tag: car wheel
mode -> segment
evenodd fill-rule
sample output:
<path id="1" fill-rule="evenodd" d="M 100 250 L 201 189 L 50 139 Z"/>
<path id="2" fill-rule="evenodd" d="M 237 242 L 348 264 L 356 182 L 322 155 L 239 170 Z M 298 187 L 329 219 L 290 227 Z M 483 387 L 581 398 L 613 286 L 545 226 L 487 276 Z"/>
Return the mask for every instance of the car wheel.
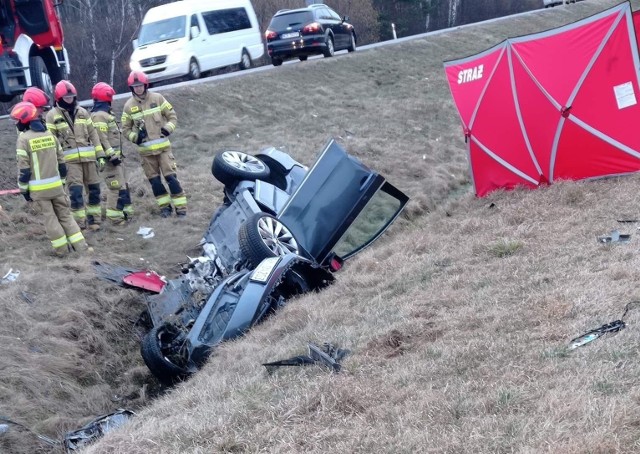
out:
<path id="1" fill-rule="evenodd" d="M 146 334 L 141 343 L 141 354 L 145 363 L 154 376 L 161 382 L 166 385 L 174 384 L 178 380 L 187 376 L 188 372 L 184 366 L 186 363 L 186 358 L 182 355 L 178 329 L 168 324 L 165 324 L 154 328 Z"/>
<path id="2" fill-rule="evenodd" d="M 334 56 L 335 52 L 334 44 L 333 39 L 330 35 L 327 38 L 325 51 L 323 53 L 324 57 L 327 58 Z"/>
<path id="3" fill-rule="evenodd" d="M 356 34 L 352 33 L 350 39 L 350 44 L 348 48 L 347 47 L 348 52 L 354 52 L 356 49 L 356 40 L 355 35 Z"/>
<path id="4" fill-rule="evenodd" d="M 305 56 L 300 56 L 298 57 L 300 61 L 306 61 L 308 58 L 308 56 L 304 55 Z"/>
<path id="5" fill-rule="evenodd" d="M 243 49 L 240 62 L 239 65 L 241 70 L 245 70 L 251 68 L 252 64 L 252 61 L 246 49 Z"/>
<path id="6" fill-rule="evenodd" d="M 265 213 L 256 213 L 247 219 L 240 228 L 238 237 L 241 250 L 243 254 L 253 268 L 261 263 L 265 258 L 281 256 L 291 253 L 299 254 L 299 246 L 292 233 L 285 225 L 272 215 Z"/>
<path id="7" fill-rule="evenodd" d="M 201 77 L 201 71 L 199 65 L 196 60 L 192 58 L 190 61 L 189 66 L 189 73 L 188 75 L 189 79 L 193 80 L 198 79 Z"/>
<path id="8" fill-rule="evenodd" d="M 272 58 L 272 62 L 273 66 L 281 66 L 283 64 L 283 60 L 275 58 Z"/>
<path id="9" fill-rule="evenodd" d="M 215 155 L 212 166 L 212 173 L 215 178 L 226 186 L 230 186 L 241 180 L 248 180 L 253 181 L 259 179 L 263 180 L 268 178 L 270 174 L 269 169 L 264 162 L 255 157 L 239 151 L 222 151 Z"/>

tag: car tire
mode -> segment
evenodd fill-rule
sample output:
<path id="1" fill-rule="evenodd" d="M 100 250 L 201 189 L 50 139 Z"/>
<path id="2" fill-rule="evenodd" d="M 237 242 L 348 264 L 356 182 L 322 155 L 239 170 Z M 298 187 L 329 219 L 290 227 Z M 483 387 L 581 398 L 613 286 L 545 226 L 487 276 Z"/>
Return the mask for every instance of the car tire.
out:
<path id="1" fill-rule="evenodd" d="M 201 76 L 201 72 L 200 67 L 197 61 L 193 58 L 192 58 L 189 63 L 189 71 L 188 78 L 191 80 L 199 79 Z"/>
<path id="2" fill-rule="evenodd" d="M 295 253 L 299 255 L 300 251 L 298 244 L 290 230 L 280 221 L 272 215 L 265 213 L 255 213 L 246 220 L 241 226 L 239 230 L 238 237 L 241 251 L 249 263 L 251 267 L 255 267 L 267 258 L 286 255 L 288 253 Z"/>
<path id="3" fill-rule="evenodd" d="M 300 61 L 306 61 L 308 58 L 308 56 L 304 55 L 302 56 L 300 56 L 298 57 Z"/>
<path id="4" fill-rule="evenodd" d="M 266 164 L 258 158 L 239 151 L 222 151 L 215 155 L 212 165 L 212 173 L 215 178 L 226 186 L 231 186 L 242 180 L 247 180 L 254 181 L 259 179 L 264 180 L 269 178 L 270 171 Z"/>
<path id="5" fill-rule="evenodd" d="M 324 57 L 326 58 L 333 57 L 335 53 L 335 50 L 333 38 L 331 36 L 327 36 L 326 43 L 326 48 L 323 52 Z"/>
<path id="6" fill-rule="evenodd" d="M 283 60 L 276 58 L 272 58 L 272 62 L 273 66 L 281 66 L 283 64 Z"/>
<path id="7" fill-rule="evenodd" d="M 246 70 L 252 67 L 252 61 L 250 56 L 246 49 L 243 49 L 240 61 L 239 66 L 241 70 Z"/>
<path id="8" fill-rule="evenodd" d="M 165 354 L 163 350 L 162 343 L 171 342 L 177 336 L 176 329 L 165 324 L 155 327 L 144 336 L 141 343 L 141 354 L 145 363 L 154 376 L 162 383 L 166 385 L 171 385 L 188 375 L 188 371 L 184 368 L 172 362 Z"/>
<path id="9" fill-rule="evenodd" d="M 347 49 L 348 52 L 352 52 L 356 51 L 357 47 L 356 44 L 356 38 L 354 33 L 352 33 L 350 39 L 350 44 L 348 48 Z"/>

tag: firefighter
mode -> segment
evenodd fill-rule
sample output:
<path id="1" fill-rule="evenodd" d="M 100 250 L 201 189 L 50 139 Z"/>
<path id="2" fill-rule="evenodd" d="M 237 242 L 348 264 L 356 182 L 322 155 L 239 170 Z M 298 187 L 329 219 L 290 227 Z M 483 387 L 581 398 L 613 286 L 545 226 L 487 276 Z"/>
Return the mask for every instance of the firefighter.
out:
<path id="1" fill-rule="evenodd" d="M 66 181 L 72 212 L 79 226 L 84 229 L 99 230 L 101 221 L 100 179 L 98 173 L 106 164 L 105 154 L 98 135 L 88 112 L 77 104 L 77 92 L 75 88 L 69 81 L 64 80 L 57 83 L 54 90 L 55 107 L 50 110 L 46 116 L 47 127 L 58 139 L 64 151 L 64 158 L 68 168 Z M 83 193 L 85 189 L 88 193 L 88 204 L 86 210 Z"/>
<path id="2" fill-rule="evenodd" d="M 37 204 L 39 211 L 45 218 L 45 229 L 57 256 L 65 256 L 71 248 L 77 251 L 84 251 L 89 249 L 82 233 L 72 215 L 63 186 L 63 180 L 67 172 L 62 149 L 56 138 L 47 129 L 42 115 L 32 103 L 22 101 L 15 105 L 9 115 L 20 124 L 23 131 L 18 137 L 16 149 L 18 168 L 18 185 L 25 200 Z"/>
<path id="3" fill-rule="evenodd" d="M 121 132 L 111 108 L 112 101 L 115 91 L 111 86 L 103 82 L 99 82 L 93 88 L 91 93 L 94 104 L 91 114 L 91 118 L 100 138 L 107 160 L 104 172 L 104 178 L 108 190 L 107 194 L 106 217 L 115 225 L 121 225 L 127 220 L 132 220 L 133 210 L 123 162 L 124 157 L 121 147 Z"/>
<path id="4" fill-rule="evenodd" d="M 129 140 L 138 146 L 142 161 L 143 170 L 150 183 L 162 217 L 169 217 L 172 213 L 172 202 L 175 209 L 176 215 L 181 217 L 187 214 L 187 199 L 176 174 L 177 167 L 168 136 L 175 130 L 177 123 L 177 116 L 172 106 L 161 94 L 149 92 L 149 79 L 142 71 L 132 71 L 128 78 L 128 85 L 133 95 L 125 104 L 122 116 L 123 135 Z M 170 196 L 161 180 L 162 174 L 169 188 Z"/>

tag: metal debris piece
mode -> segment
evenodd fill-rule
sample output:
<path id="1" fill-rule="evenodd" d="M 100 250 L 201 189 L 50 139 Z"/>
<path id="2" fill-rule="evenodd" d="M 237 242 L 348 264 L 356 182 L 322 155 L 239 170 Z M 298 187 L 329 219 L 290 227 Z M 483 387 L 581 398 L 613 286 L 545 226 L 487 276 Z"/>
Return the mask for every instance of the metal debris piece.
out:
<path id="1" fill-rule="evenodd" d="M 17 280 L 20 274 L 20 270 L 13 271 L 13 268 L 10 268 L 8 272 L 0 279 L 0 284 L 8 284 Z"/>
<path id="2" fill-rule="evenodd" d="M 631 236 L 630 234 L 622 234 L 617 230 L 613 230 L 610 235 L 600 236 L 598 238 L 598 242 L 603 243 L 629 243 Z"/>
<path id="3" fill-rule="evenodd" d="M 603 335 L 609 333 L 616 333 L 625 328 L 626 326 L 624 319 L 630 309 L 634 306 L 640 305 L 640 301 L 633 301 L 628 303 L 625 307 L 624 313 L 620 319 L 607 324 L 605 324 L 598 328 L 590 331 L 578 337 L 571 340 L 568 349 L 572 350 L 576 348 L 587 344 L 597 339 Z"/>
<path id="4" fill-rule="evenodd" d="M 147 227 L 140 227 L 136 233 L 142 236 L 142 238 L 147 239 L 153 238 L 155 235 L 153 228 Z"/>
<path id="5" fill-rule="evenodd" d="M 277 367 L 284 366 L 297 366 L 309 364 L 322 364 L 328 367 L 335 372 L 339 372 L 341 368 L 340 361 L 351 351 L 347 349 L 340 349 L 335 347 L 329 343 L 324 343 L 322 348 L 310 342 L 308 345 L 309 354 L 297 356 L 288 359 L 262 364 L 266 367 L 269 374 L 273 373 Z"/>
<path id="6" fill-rule="evenodd" d="M 82 448 L 91 443 L 105 434 L 114 429 L 121 426 L 129 420 L 135 413 L 125 409 L 118 409 L 116 412 L 96 418 L 78 430 L 65 434 L 64 443 L 67 452 L 74 451 Z"/>

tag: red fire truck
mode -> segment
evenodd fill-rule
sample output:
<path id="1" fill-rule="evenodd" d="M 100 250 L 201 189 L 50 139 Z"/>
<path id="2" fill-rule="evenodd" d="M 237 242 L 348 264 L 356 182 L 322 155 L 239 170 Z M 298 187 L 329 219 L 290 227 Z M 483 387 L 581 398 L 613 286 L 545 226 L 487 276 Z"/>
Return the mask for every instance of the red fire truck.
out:
<path id="1" fill-rule="evenodd" d="M 37 86 L 50 94 L 56 82 L 68 77 L 70 69 L 66 50 L 63 45 L 63 31 L 57 8 L 62 4 L 62 0 L 0 0 L 0 37 L 2 44 L 0 56 L 0 101 L 7 102 L 23 92 L 28 86 Z"/>

